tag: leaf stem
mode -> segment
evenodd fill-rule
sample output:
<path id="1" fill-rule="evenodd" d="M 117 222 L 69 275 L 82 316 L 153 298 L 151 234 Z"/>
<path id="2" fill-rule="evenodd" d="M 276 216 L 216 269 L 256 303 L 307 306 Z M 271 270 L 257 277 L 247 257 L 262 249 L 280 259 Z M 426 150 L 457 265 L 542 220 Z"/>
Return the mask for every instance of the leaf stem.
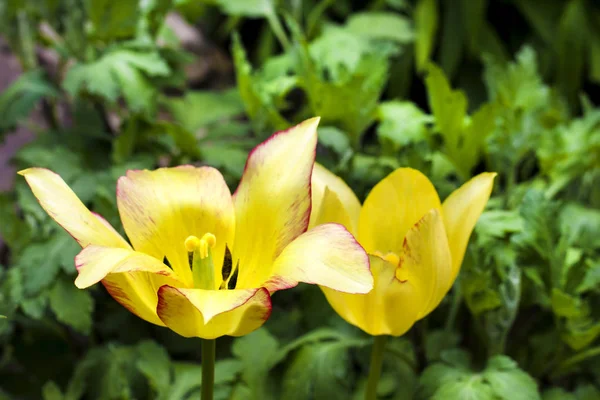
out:
<path id="1" fill-rule="evenodd" d="M 213 400 L 214 382 L 215 353 L 216 351 L 216 339 L 202 339 L 202 372 L 201 396 L 201 400 Z"/>
<path id="2" fill-rule="evenodd" d="M 371 360 L 367 385 L 365 393 L 365 400 L 376 400 L 377 396 L 377 386 L 382 368 L 383 358 L 387 337 L 385 334 L 380 336 L 375 336 L 374 339 L 371 356 Z"/>

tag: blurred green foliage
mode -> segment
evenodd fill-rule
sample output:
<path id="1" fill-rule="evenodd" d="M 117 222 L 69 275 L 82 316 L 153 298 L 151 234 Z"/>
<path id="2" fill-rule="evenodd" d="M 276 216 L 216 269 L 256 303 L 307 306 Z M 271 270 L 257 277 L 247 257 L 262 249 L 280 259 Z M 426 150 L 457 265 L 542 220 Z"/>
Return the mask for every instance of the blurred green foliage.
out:
<path id="1" fill-rule="evenodd" d="M 41 166 L 57 171 L 88 206 L 119 227 L 115 198 L 115 180 L 128 169 L 192 163 L 217 166 L 232 186 L 239 180 L 248 151 L 273 132 L 320 114 L 318 160 L 343 177 L 363 199 L 373 185 L 396 167 L 411 166 L 428 174 L 443 197 L 479 171 L 498 171 L 493 198 L 479 221 L 457 283 L 438 309 L 401 338 L 390 340 L 378 392 L 381 399 L 497 399 L 590 400 L 600 398 L 600 110 L 592 103 L 600 82 L 600 7 L 590 0 L 375 0 L 371 1 L 181 0 L 6 0 L 0 3 L 0 31 L 25 72 L 0 95 L 0 140 L 20 125 L 34 132 L 37 138 L 16 153 L 12 162 L 16 167 Z M 0 395 L 0 399 L 197 399 L 200 386 L 199 343 L 143 322 L 115 303 L 100 286 L 83 292 L 74 287 L 76 243 L 43 212 L 22 179 L 17 178 L 14 189 L 0 194 L 0 315 Z M 302 286 L 276 295 L 272 317 L 263 328 L 243 338 L 219 340 L 215 395 L 219 399 L 360 399 L 366 380 L 370 339 L 334 314 L 317 288 Z M 29 118 L 34 109 L 40 110 L 43 120 Z"/>

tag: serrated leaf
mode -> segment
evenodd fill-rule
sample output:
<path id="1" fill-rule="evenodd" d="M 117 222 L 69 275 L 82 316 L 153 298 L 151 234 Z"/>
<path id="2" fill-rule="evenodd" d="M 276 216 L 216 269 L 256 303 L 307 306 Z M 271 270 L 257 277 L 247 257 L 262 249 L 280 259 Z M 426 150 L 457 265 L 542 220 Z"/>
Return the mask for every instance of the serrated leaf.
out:
<path id="1" fill-rule="evenodd" d="M 317 344 L 308 345 L 301 348 L 286 371 L 283 379 L 282 398 L 299 400 L 317 396 L 329 399 L 348 399 L 350 395 L 348 360 L 347 349 L 343 348 L 336 342 L 326 342 Z"/>
<path id="2" fill-rule="evenodd" d="M 92 324 L 92 314 L 94 306 L 94 302 L 88 290 L 81 290 L 76 287 L 70 279 L 63 278 L 56 281 L 49 293 L 49 302 L 51 310 L 55 313 L 58 320 L 70 326 L 74 329 L 84 334 L 89 334 Z"/>
<path id="3" fill-rule="evenodd" d="M 477 400 L 481 399 L 488 400 L 539 400 L 540 396 L 538 391 L 537 384 L 533 378 L 519 368 L 513 360 L 506 356 L 496 356 L 489 359 L 485 370 L 480 373 L 455 368 L 442 364 L 434 364 L 426 369 L 421 378 L 421 392 L 422 398 L 429 398 L 439 400 L 459 400 L 468 399 Z"/>
<path id="4" fill-rule="evenodd" d="M 492 389 L 497 399 L 506 400 L 536 400 L 540 399 L 536 381 L 530 375 L 519 369 L 517 363 L 506 356 L 495 356 L 489 360 L 483 376 Z"/>
<path id="5" fill-rule="evenodd" d="M 412 103 L 408 102 L 392 101 L 380 103 L 378 110 L 378 118 L 380 122 L 377 128 L 377 134 L 383 145 L 390 144 L 395 152 L 409 144 L 427 140 L 429 133 L 426 125 L 433 119 Z"/>
<path id="6" fill-rule="evenodd" d="M 73 97 L 84 89 L 91 93 L 102 97 L 106 100 L 113 103 L 122 95 L 131 109 L 136 112 L 150 113 L 154 111 L 156 103 L 156 89 L 151 83 L 148 77 L 164 77 L 170 74 L 169 65 L 155 52 L 141 52 L 125 49 L 117 49 L 106 54 L 96 61 L 85 64 L 77 64 L 69 69 L 63 82 L 63 86 Z"/>

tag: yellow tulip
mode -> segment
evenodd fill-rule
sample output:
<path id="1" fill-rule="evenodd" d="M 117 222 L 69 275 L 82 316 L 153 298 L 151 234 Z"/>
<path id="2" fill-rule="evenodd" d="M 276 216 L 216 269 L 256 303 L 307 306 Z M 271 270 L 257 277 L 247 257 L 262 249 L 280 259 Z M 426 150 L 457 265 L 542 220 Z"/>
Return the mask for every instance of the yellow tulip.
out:
<path id="1" fill-rule="evenodd" d="M 278 290 L 294 287 L 300 282 L 314 283 L 339 291 L 366 294 L 374 286 L 367 255 L 345 228 L 336 224 L 326 224 L 307 231 L 311 205 L 310 186 L 316 146 L 318 118 L 313 118 L 288 130 L 277 133 L 254 149 L 249 155 L 241 182 L 232 196 L 220 172 L 213 168 L 188 166 L 130 171 L 117 182 L 117 204 L 123 226 L 131 245 L 100 216 L 89 211 L 59 176 L 48 169 L 32 168 L 21 171 L 41 205 L 52 218 L 73 236 L 84 249 L 76 257 L 77 276 L 75 283 L 78 288 L 86 288 L 101 281 L 113 298 L 133 313 L 151 323 L 169 328 L 183 336 L 211 339 L 225 335 L 240 336 L 259 328 L 271 314 L 271 295 Z"/>
<path id="2" fill-rule="evenodd" d="M 354 193 L 341 179 L 317 163 L 312 174 L 312 192 L 313 208 L 309 227 L 332 222 L 345 225 L 369 254 L 374 281 L 374 288 L 369 294 L 348 294 L 322 287 L 329 303 L 342 318 L 372 335 L 387 335 L 400 336 L 409 330 L 416 321 L 423 318 L 436 308 L 451 287 L 459 272 L 470 235 L 491 194 L 495 173 L 483 173 L 475 177 L 451 194 L 442 204 L 436 191 L 430 181 L 421 172 L 408 168 L 397 169 L 377 184 L 369 194 L 362 206 Z"/>

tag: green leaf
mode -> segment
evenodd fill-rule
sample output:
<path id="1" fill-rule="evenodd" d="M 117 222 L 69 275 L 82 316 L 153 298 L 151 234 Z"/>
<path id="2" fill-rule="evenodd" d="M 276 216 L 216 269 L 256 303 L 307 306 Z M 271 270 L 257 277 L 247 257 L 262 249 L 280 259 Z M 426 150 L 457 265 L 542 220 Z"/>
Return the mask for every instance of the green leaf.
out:
<path id="1" fill-rule="evenodd" d="M 304 346 L 300 349 L 284 375 L 281 398 L 292 399 L 306 399 L 316 396 L 329 399 L 349 399 L 351 391 L 350 382 L 350 370 L 348 366 L 348 356 L 347 349 L 339 345 L 339 342 L 326 342 Z"/>
<path id="2" fill-rule="evenodd" d="M 46 242 L 40 243 L 33 243 L 24 249 L 20 255 L 17 264 L 23 271 L 24 285 L 26 296 L 33 296 L 49 286 L 56 277 L 61 268 L 71 271 L 75 271 L 73 259 L 80 249 L 77 243 L 65 232 L 61 230 L 55 232 L 53 236 Z"/>
<path id="3" fill-rule="evenodd" d="M 531 47 L 525 46 L 516 54 L 516 63 L 512 63 L 504 65 L 493 57 L 484 57 L 485 65 L 484 78 L 488 91 L 490 99 L 499 103 L 508 109 L 534 110 L 543 107 L 549 107 L 550 92 L 550 88 L 545 85 L 538 71 L 538 65 L 535 51 Z"/>
<path id="4" fill-rule="evenodd" d="M 588 39 L 587 30 L 588 32 L 587 23 L 588 17 L 586 11 L 585 3 L 580 0 L 570 0 L 567 4 L 560 19 L 558 26 L 557 45 L 558 56 L 556 73 L 559 85 L 570 100 L 574 100 L 577 93 L 581 86 L 583 77 L 583 71 L 585 60 L 586 43 Z"/>
<path id="5" fill-rule="evenodd" d="M 351 149 L 350 145 L 350 141 L 347 134 L 341 130 L 337 128 L 330 126 L 319 126 L 318 130 L 318 134 L 319 142 L 326 147 L 330 148 L 336 153 L 341 156 L 345 154 Z"/>
<path id="6" fill-rule="evenodd" d="M 138 9 L 138 0 L 125 0 L 117 2 L 109 0 L 86 0 L 85 3 L 91 29 L 91 35 L 96 38 L 102 40 L 110 40 L 134 36 L 137 23 Z"/>
<path id="7" fill-rule="evenodd" d="M 53 381 L 47 381 L 42 388 L 42 395 L 44 400 L 64 400 L 65 398 L 59 386 Z"/>
<path id="8" fill-rule="evenodd" d="M 275 9 L 273 0 L 215 0 L 216 3 L 222 8 L 224 12 L 231 15 L 248 17 L 253 18 L 266 17 L 271 15 L 275 15 Z"/>
<path id="9" fill-rule="evenodd" d="M 525 372 L 518 368 L 517 364 L 507 356 L 496 356 L 489 359 L 485 370 L 479 373 L 442 364 L 433 364 L 426 369 L 421 377 L 421 393 L 423 399 L 429 398 L 437 400 L 461 400 L 465 399 L 480 400 L 537 400 L 541 398 L 535 380 Z"/>
<path id="10" fill-rule="evenodd" d="M 437 0 L 418 0 L 414 13 L 414 17 L 416 29 L 415 54 L 416 67 L 418 71 L 423 71 L 432 54 L 435 42 L 435 37 L 437 32 L 439 15 Z"/>
<path id="11" fill-rule="evenodd" d="M 23 313 L 31 318 L 39 320 L 43 317 L 46 311 L 48 303 L 48 296 L 46 292 L 41 292 L 37 296 L 23 300 L 20 304 Z"/>
<path id="12" fill-rule="evenodd" d="M 279 346 L 278 340 L 274 337 L 264 327 L 254 332 L 235 341 L 232 347 L 232 352 L 237 359 L 242 362 L 242 378 L 244 382 L 253 392 L 257 398 L 262 398 L 267 395 L 266 380 L 268 377 L 268 372 L 273 365 Z"/>
<path id="13" fill-rule="evenodd" d="M 341 28 L 332 26 L 327 28 L 322 35 L 308 47 L 299 32 L 295 31 L 296 40 L 303 44 L 300 53 L 299 74 L 302 78 L 308 97 L 311 114 L 321 116 L 323 125 L 336 125 L 349 134 L 353 149 L 359 146 L 361 137 L 365 130 L 375 120 L 377 104 L 384 88 L 389 67 L 386 52 L 374 51 L 374 47 L 368 41 Z M 348 49 L 348 51 L 336 51 L 341 48 Z"/>
<path id="14" fill-rule="evenodd" d="M 540 399 L 536 381 L 529 375 L 518 367 L 516 362 L 506 356 L 496 356 L 488 360 L 487 366 L 483 374 L 484 378 L 490 386 L 497 399 L 504 400 L 533 400 Z"/>
<path id="15" fill-rule="evenodd" d="M 236 178 L 241 178 L 248 155 L 248 150 L 238 148 L 226 143 L 217 143 L 203 146 L 201 150 L 203 159 L 206 163 L 219 169 L 224 169 Z"/>
<path id="16" fill-rule="evenodd" d="M 600 261 L 598 260 L 594 261 L 590 260 L 587 264 L 587 268 L 583 279 L 576 289 L 576 294 L 581 294 L 590 291 L 600 291 Z"/>
<path id="17" fill-rule="evenodd" d="M 465 17 L 462 9 L 468 9 L 468 6 L 460 6 L 454 5 L 447 8 L 443 13 L 442 32 L 440 42 L 440 65 L 449 78 L 454 77 L 460 62 L 461 62 L 467 38 L 465 32 L 464 19 Z"/>
<path id="18" fill-rule="evenodd" d="M 141 52 L 125 49 L 117 49 L 104 55 L 99 59 L 90 63 L 74 65 L 66 74 L 63 84 L 64 88 L 73 96 L 77 96 L 84 89 L 91 93 L 102 97 L 109 102 L 114 103 L 122 95 L 132 111 L 150 114 L 155 110 L 157 89 L 152 84 L 148 77 L 164 77 L 170 75 L 170 68 L 157 52 Z"/>
<path id="19" fill-rule="evenodd" d="M 552 291 L 551 301 L 553 310 L 556 315 L 569 318 L 574 317 L 578 317 L 582 315 L 583 311 L 581 301 L 580 299 L 569 295 L 561 291 L 560 289 L 554 288 Z"/>
<path id="20" fill-rule="evenodd" d="M 414 41 L 414 31 L 410 20 L 406 17 L 399 14 L 388 12 L 362 12 L 352 14 L 348 19 L 346 23 L 347 30 L 353 33 L 367 38 L 391 40 L 404 44 Z"/>
<path id="21" fill-rule="evenodd" d="M 56 281 L 56 282 L 50 290 L 49 297 L 49 301 L 50 307 L 55 314 L 58 320 L 70 326 L 74 329 L 84 334 L 89 334 L 92 324 L 92 314 L 94 306 L 94 302 L 88 290 L 81 290 L 76 287 L 70 279 L 63 278 Z"/>
<path id="22" fill-rule="evenodd" d="M 194 132 L 203 127 L 220 122 L 224 122 L 243 113 L 244 107 L 239 93 L 235 88 L 221 92 L 195 91 L 188 91 L 183 98 L 169 98 L 167 105 L 175 121 L 181 124 L 188 130 Z"/>
<path id="23" fill-rule="evenodd" d="M 565 390 L 561 388 L 554 388 L 544 391 L 544 392 L 542 396 L 542 400 L 577 400 L 577 399 L 574 394 L 569 393 Z"/>
<path id="24" fill-rule="evenodd" d="M 437 330 L 428 333 L 425 339 L 425 352 L 427 360 L 431 363 L 433 361 L 438 361 L 441 359 L 441 355 L 443 351 L 457 347 L 460 339 L 459 335 L 454 332 L 448 332 L 444 330 Z"/>
<path id="25" fill-rule="evenodd" d="M 275 104 L 275 99 L 285 93 L 278 93 L 274 94 L 266 90 L 263 82 L 258 75 L 253 73 L 252 67 L 247 60 L 246 53 L 243 47 L 239 35 L 234 34 L 232 44 L 232 50 L 236 74 L 237 87 L 247 114 L 250 118 L 253 125 L 254 129 L 259 135 L 263 135 L 273 129 L 280 130 L 287 128 L 289 124 L 280 113 Z M 284 86 L 285 92 L 292 89 Z"/>
<path id="26" fill-rule="evenodd" d="M 398 151 L 403 147 L 413 143 L 427 140 L 429 137 L 429 132 L 427 126 L 432 119 L 415 105 L 409 102 L 391 101 L 380 103 L 378 110 L 378 118 L 380 122 L 377 128 L 377 135 L 385 148 L 387 144 L 392 147 L 394 151 Z"/>
<path id="27" fill-rule="evenodd" d="M 139 359 L 135 364 L 140 371 L 148 380 L 153 390 L 159 397 L 168 390 L 171 382 L 171 368 L 169 355 L 163 347 L 152 341 L 147 340 L 138 344 Z"/>
<path id="28" fill-rule="evenodd" d="M 199 389 L 201 384 L 201 378 L 202 374 L 200 366 L 195 364 L 181 362 L 173 363 L 174 379 L 167 395 L 158 398 L 161 400 L 181 400 L 190 398 L 192 391 Z"/>
<path id="29" fill-rule="evenodd" d="M 17 124 L 27 118 L 41 99 L 53 99 L 57 97 L 58 92 L 45 77 L 45 72 L 40 69 L 36 69 L 24 73 L 0 94 L 0 133 L 7 130 L 14 129 Z"/>
<path id="30" fill-rule="evenodd" d="M 487 210 L 482 213 L 477 223 L 475 230 L 477 234 L 477 242 L 480 247 L 488 247 L 497 239 L 501 239 L 515 233 L 521 232 L 523 228 L 523 220 L 517 211 L 497 210 Z"/>

